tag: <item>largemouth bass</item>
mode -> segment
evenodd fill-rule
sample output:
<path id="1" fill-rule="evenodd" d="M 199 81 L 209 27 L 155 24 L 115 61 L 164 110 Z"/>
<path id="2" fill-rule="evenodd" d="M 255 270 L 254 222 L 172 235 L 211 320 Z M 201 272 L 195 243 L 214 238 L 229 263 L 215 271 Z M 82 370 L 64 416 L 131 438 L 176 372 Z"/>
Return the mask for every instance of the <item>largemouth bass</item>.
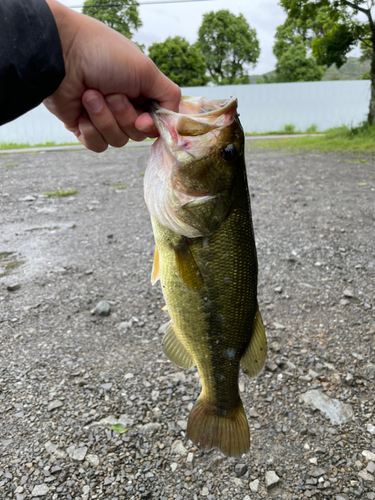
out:
<path id="1" fill-rule="evenodd" d="M 228 456 L 240 455 L 249 449 L 250 441 L 248 424 L 238 389 L 239 365 L 250 378 L 259 373 L 265 363 L 267 344 L 264 329 L 257 302 L 257 262 L 244 157 L 244 135 L 238 116 L 236 99 L 210 101 L 203 98 L 185 98 L 181 101 L 179 113 L 172 112 L 155 105 L 151 114 L 161 136 L 153 144 L 144 180 L 145 200 L 151 216 L 156 246 L 152 275 L 153 284 L 160 278 L 163 293 L 171 320 L 163 339 L 163 350 L 172 362 L 181 367 L 187 368 L 196 365 L 201 379 L 202 391 L 189 417 L 187 431 L 189 438 L 204 449 L 218 448 Z"/>

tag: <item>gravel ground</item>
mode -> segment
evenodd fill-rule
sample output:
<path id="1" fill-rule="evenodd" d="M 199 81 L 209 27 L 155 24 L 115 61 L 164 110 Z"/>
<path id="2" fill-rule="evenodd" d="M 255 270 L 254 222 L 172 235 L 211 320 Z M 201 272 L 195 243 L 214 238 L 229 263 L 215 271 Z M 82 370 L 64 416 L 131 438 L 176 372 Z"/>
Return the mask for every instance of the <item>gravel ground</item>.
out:
<path id="1" fill-rule="evenodd" d="M 142 191 L 143 176 L 149 152 L 148 148 L 112 149 L 100 155 L 83 150 L 1 155 L 0 162 L 1 177 L 0 296 L 0 497 L 6 499 L 201 499 L 223 499 L 256 500 L 265 498 L 296 499 L 375 499 L 375 300 L 374 289 L 375 163 L 371 157 L 322 153 L 305 154 L 257 150 L 253 144 L 246 154 L 260 269 L 259 300 L 269 342 L 269 358 L 265 369 L 255 381 L 240 376 L 240 389 L 251 430 L 251 452 L 236 459 L 227 459 L 215 450 L 205 454 L 185 437 L 188 414 L 200 390 L 195 369 L 183 371 L 171 364 L 161 351 L 161 327 L 167 320 L 160 286 L 151 287 L 150 280 L 154 242 Z M 67 188 L 78 189 L 76 196 L 46 197 L 41 194 Z M 123 434 L 109 429 L 116 422 L 119 429 Z"/>

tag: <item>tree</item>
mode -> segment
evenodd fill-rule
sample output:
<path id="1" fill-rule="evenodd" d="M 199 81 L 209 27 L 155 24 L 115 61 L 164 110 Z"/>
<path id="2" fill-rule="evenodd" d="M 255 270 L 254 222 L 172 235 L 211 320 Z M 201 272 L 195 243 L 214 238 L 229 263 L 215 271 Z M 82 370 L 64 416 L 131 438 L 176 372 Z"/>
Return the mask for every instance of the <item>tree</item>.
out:
<path id="1" fill-rule="evenodd" d="M 278 82 L 292 82 L 315 81 L 320 81 L 325 73 L 326 67 L 318 64 L 315 58 L 311 53 L 311 41 L 308 28 L 300 25 L 298 21 L 287 19 L 285 23 L 277 28 L 275 37 L 276 39 L 273 49 L 274 54 L 277 58 L 276 71 L 275 76 L 269 81 Z"/>
<path id="2" fill-rule="evenodd" d="M 227 10 L 221 10 L 216 12 L 211 12 L 204 15 L 202 24 L 199 29 L 197 43 L 201 51 L 205 58 L 207 67 L 214 83 L 219 85 L 236 84 L 244 84 L 250 82 L 249 77 L 244 68 L 245 64 L 255 64 L 259 58 L 260 52 L 259 42 L 257 38 L 256 30 L 251 28 L 242 14 L 236 16 Z"/>
<path id="3" fill-rule="evenodd" d="M 130 39 L 131 39 L 134 33 L 142 24 L 138 11 L 138 4 L 136 0 L 85 0 L 82 11 L 83 13 L 97 19 Z"/>
<path id="4" fill-rule="evenodd" d="M 311 43 L 312 53 L 319 64 L 328 66 L 335 64 L 339 68 L 346 62 L 348 52 L 360 42 L 362 50 L 371 60 L 370 78 L 371 82 L 371 95 L 368 121 L 371 125 L 375 123 L 375 26 L 372 16 L 371 9 L 375 4 L 375 0 L 280 0 L 281 5 L 287 13 L 289 22 L 297 21 L 306 27 L 324 14 L 326 21 L 321 22 L 319 30 L 315 29 L 314 38 Z M 366 15 L 366 20 L 362 21 L 357 17 L 358 11 Z"/>
<path id="5" fill-rule="evenodd" d="M 163 43 L 153 43 L 149 48 L 149 56 L 154 62 L 159 69 L 175 83 L 180 86 L 186 87 L 195 86 L 202 86 L 206 85 L 209 79 L 206 75 L 207 68 L 202 55 L 198 48 L 194 45 L 190 45 L 184 38 L 177 36 L 173 38 L 169 37 Z"/>

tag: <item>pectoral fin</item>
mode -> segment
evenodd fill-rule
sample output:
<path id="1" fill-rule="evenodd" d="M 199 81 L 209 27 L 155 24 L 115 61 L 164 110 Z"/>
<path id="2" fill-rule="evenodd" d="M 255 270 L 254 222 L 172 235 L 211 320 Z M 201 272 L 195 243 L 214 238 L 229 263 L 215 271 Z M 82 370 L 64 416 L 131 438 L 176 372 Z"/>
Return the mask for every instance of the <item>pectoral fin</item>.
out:
<path id="1" fill-rule="evenodd" d="M 248 346 L 244 354 L 241 359 L 241 365 L 245 374 L 250 378 L 255 377 L 263 369 L 267 354 L 267 341 L 265 331 L 260 312 L 258 306 L 254 321 L 253 332 Z"/>
<path id="2" fill-rule="evenodd" d="M 201 273 L 195 260 L 191 252 L 188 244 L 186 239 L 182 239 L 178 246 L 174 247 L 176 262 L 177 267 L 180 279 L 187 287 L 192 288 L 200 288 L 203 282 Z"/>
<path id="3" fill-rule="evenodd" d="M 155 247 L 153 265 L 151 277 L 151 284 L 153 285 L 159 280 L 160 276 L 160 265 L 159 254 L 157 246 L 155 244 Z"/>
<path id="4" fill-rule="evenodd" d="M 171 323 L 167 327 L 163 338 L 162 345 L 163 350 L 166 355 L 173 363 L 182 368 L 189 368 L 194 366 L 194 362 L 190 355 L 177 337 L 174 329 Z"/>

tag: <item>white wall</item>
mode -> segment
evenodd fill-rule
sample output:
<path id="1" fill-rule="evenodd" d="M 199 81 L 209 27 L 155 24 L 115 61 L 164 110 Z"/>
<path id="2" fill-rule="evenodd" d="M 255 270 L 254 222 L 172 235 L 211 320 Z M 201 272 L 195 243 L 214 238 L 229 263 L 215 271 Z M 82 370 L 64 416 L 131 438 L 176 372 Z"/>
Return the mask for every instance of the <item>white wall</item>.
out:
<path id="1" fill-rule="evenodd" d="M 183 95 L 204 96 L 209 99 L 227 98 L 231 96 L 238 97 L 240 117 L 245 132 L 260 133 L 282 130 L 286 124 L 292 124 L 298 129 L 303 131 L 314 123 L 321 131 L 334 126 L 347 125 L 356 125 L 365 120 L 368 112 L 370 93 L 370 81 L 366 80 L 352 81 L 313 82 L 226 86 L 210 87 L 191 87 L 182 89 Z M 57 143 L 77 141 L 74 135 L 66 130 L 60 121 L 52 115 L 42 105 L 25 115 L 10 123 L 0 127 L 0 142 L 9 142 L 34 144 L 52 141 Z"/>

